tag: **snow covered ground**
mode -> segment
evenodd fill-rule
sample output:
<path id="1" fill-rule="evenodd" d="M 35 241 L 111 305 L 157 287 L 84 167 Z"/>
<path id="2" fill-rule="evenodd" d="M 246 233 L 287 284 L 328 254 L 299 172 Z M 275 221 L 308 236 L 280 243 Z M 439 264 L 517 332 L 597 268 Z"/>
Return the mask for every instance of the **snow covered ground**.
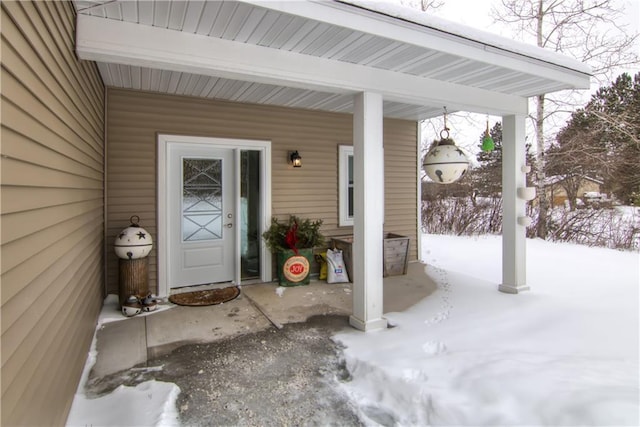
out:
<path id="1" fill-rule="evenodd" d="M 345 345 L 345 358 L 353 380 L 341 384 L 367 425 L 492 425 L 586 425 L 601 426 L 640 425 L 639 348 L 639 321 L 640 253 L 527 240 L 528 282 L 532 290 L 519 295 L 508 295 L 496 291 L 501 278 L 501 241 L 499 236 L 465 237 L 425 235 L 423 239 L 423 257 L 428 274 L 439 284 L 436 292 L 407 311 L 387 315 L 394 328 L 366 334 L 353 330 L 339 334 L 334 339 Z M 111 394 L 99 399 L 87 399 L 79 388 L 67 425 L 174 425 L 176 421 L 175 400 L 179 390 L 174 384 L 147 381 L 137 387 L 121 387 Z M 126 407 L 147 409 L 130 412 L 135 419 L 122 420 Z"/>
<path id="2" fill-rule="evenodd" d="M 91 398 L 86 395 L 85 388 L 90 371 L 94 364 L 97 356 L 96 343 L 96 337 L 94 333 L 93 341 L 73 403 L 67 421 L 66 425 L 70 427 L 103 426 L 179 426 L 178 415 L 175 402 L 181 390 L 176 384 L 157 381 L 149 381 L 139 384 L 135 387 L 120 386 L 111 393 L 99 398 Z M 117 310 L 119 304 L 117 295 L 108 295 L 104 302 L 102 310 L 98 320 L 96 330 L 100 330 L 106 323 L 121 321 L 125 319 Z M 157 312 L 168 309 L 166 306 L 160 306 Z M 137 315 L 142 316 L 153 315 L 153 312 Z"/>
<path id="3" fill-rule="evenodd" d="M 438 282 L 438 291 L 406 312 L 389 314 L 388 318 L 395 328 L 367 335 L 351 330 L 334 337 L 345 346 L 345 359 L 354 379 L 343 386 L 370 425 L 595 425 L 599 426 L 640 425 L 639 360 L 639 314 L 640 255 L 635 253 L 532 240 L 527 240 L 528 280 L 531 291 L 518 295 L 502 294 L 496 289 L 501 279 L 501 241 L 499 236 L 461 237 L 428 235 L 423 237 L 423 256 L 428 274 Z"/>

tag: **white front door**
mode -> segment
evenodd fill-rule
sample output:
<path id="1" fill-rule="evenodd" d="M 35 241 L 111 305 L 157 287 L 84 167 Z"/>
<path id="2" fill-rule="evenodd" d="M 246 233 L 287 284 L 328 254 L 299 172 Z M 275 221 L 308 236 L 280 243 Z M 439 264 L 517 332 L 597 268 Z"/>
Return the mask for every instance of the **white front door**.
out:
<path id="1" fill-rule="evenodd" d="M 168 148 L 167 202 L 168 216 L 168 261 L 170 265 L 168 281 L 169 288 L 201 284 L 231 281 L 234 277 L 236 258 L 235 238 L 236 198 L 234 193 L 235 163 L 233 149 L 208 146 L 200 144 L 185 144 L 172 143 Z"/>

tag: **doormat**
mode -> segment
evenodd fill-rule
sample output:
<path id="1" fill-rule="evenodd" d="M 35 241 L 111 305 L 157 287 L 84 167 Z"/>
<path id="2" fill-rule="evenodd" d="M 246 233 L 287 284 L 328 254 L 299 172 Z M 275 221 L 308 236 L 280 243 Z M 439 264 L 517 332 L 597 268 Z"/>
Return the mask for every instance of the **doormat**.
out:
<path id="1" fill-rule="evenodd" d="M 171 295 L 168 300 L 175 304 L 185 306 L 204 306 L 220 304 L 230 301 L 238 297 L 240 293 L 240 287 L 226 287 L 228 288 L 195 291 Z"/>

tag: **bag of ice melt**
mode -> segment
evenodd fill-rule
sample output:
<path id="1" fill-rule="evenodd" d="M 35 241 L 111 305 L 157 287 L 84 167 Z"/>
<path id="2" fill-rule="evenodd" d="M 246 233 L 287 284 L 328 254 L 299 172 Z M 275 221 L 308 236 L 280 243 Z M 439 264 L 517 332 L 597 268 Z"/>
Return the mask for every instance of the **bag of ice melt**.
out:
<path id="1" fill-rule="evenodd" d="M 349 282 L 349 278 L 344 264 L 342 251 L 337 249 L 333 250 L 328 248 L 326 257 L 327 259 L 327 283 L 340 283 Z"/>
<path id="2" fill-rule="evenodd" d="M 327 253 L 325 252 L 321 252 L 323 253 L 315 254 L 314 256 L 316 260 L 319 263 L 320 267 L 318 280 L 326 280 L 327 278 Z"/>

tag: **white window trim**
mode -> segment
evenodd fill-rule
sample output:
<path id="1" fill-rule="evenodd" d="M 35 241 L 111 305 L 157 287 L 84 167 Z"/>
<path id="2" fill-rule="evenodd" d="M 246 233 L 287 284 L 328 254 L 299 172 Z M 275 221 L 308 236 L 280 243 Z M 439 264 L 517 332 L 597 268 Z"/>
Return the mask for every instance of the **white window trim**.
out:
<path id="1" fill-rule="evenodd" d="M 347 145 L 339 145 L 339 153 L 338 164 L 339 178 L 338 182 L 339 190 L 339 226 L 353 226 L 354 222 L 353 216 L 349 217 L 349 197 L 348 193 L 349 161 L 348 163 L 349 156 L 353 156 L 353 146 Z"/>

